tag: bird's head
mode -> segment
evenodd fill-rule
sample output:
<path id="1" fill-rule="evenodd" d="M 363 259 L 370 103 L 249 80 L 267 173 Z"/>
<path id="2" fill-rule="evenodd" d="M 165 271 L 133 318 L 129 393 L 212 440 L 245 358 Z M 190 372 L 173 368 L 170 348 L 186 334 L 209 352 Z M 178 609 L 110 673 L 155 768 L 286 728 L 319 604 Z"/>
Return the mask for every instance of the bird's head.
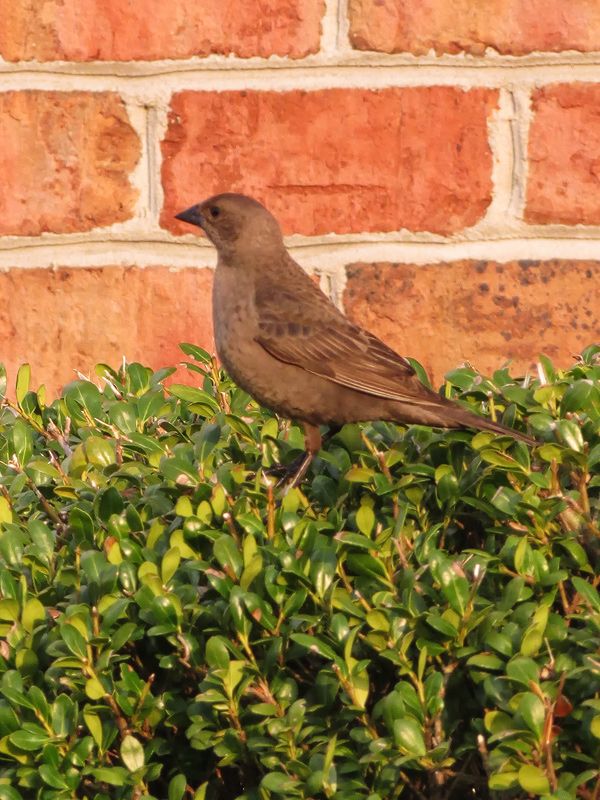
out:
<path id="1" fill-rule="evenodd" d="M 270 249 L 283 247 L 283 240 L 280 227 L 276 220 L 266 208 L 253 198 L 241 194 L 225 193 L 214 196 L 175 215 L 177 219 L 200 227 L 217 249 L 220 259 L 230 262 L 235 255 L 237 261 L 256 253 L 264 253 Z"/>

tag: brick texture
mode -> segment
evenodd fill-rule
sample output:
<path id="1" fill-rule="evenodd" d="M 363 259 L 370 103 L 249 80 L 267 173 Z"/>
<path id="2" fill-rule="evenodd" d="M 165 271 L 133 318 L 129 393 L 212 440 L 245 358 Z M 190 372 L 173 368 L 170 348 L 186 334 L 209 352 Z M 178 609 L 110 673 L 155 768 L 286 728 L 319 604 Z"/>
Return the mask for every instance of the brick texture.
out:
<path id="1" fill-rule="evenodd" d="M 400 353 L 414 357 L 423 364 L 436 386 L 440 385 L 446 371 L 467 360 L 486 374 L 498 369 L 507 359 L 515 359 L 512 371 L 528 369 L 541 351 L 563 367 L 572 363 L 572 357 L 593 341 L 600 339 L 600 261 L 517 261 L 501 264 L 484 261 L 461 261 L 423 266 L 403 264 L 356 264 L 348 267 L 348 279 L 344 300 L 347 315 L 372 331 Z"/>
<path id="2" fill-rule="evenodd" d="M 181 92 L 173 97 L 168 129 L 162 145 L 165 201 L 161 224 L 173 232 L 189 232 L 189 227 L 173 220 L 174 212 L 219 191 L 242 191 L 265 203 L 281 222 L 285 233 L 319 234 L 398 230 L 402 228 L 448 234 L 476 224 L 491 201 L 491 155 L 488 140 L 488 122 L 497 106 L 497 91 L 482 89 L 464 90 L 452 87 L 421 87 L 373 91 L 333 89 L 310 92 Z"/>
<path id="3" fill-rule="evenodd" d="M 565 50 L 593 51 L 600 49 L 600 4 L 594 0 L 493 0 L 430 0 L 421 3 L 410 0 L 349 0 L 350 38 L 355 49 L 393 53 L 406 52 L 421 56 L 432 50 L 439 54 L 465 52 L 480 56 L 484 55 L 486 48 L 492 48 L 500 53 L 518 56 L 537 51 L 559 52 Z"/>
<path id="4" fill-rule="evenodd" d="M 109 225 L 131 218 L 138 193 L 130 184 L 129 177 L 139 158 L 141 150 L 139 139 L 129 123 L 124 105 L 118 96 L 108 93 L 13 91 L 0 94 L 0 175 L 0 234 L 37 235 L 44 232 L 71 233 Z"/>
<path id="5" fill-rule="evenodd" d="M 242 57 L 279 55 L 299 58 L 319 50 L 320 22 L 324 8 L 323 0 L 225 0 L 154 0 L 150 3 L 130 0 L 0 0 L 0 55 L 7 61 L 49 61 L 62 60 L 80 62 L 99 60 L 131 61 L 136 60 L 179 59 L 216 53 L 237 55 Z"/>
<path id="6" fill-rule="evenodd" d="M 13 385 L 18 367 L 27 360 L 32 366 L 32 386 L 44 383 L 52 396 L 59 393 L 62 386 L 77 378 L 75 370 L 94 377 L 94 365 L 102 361 L 118 369 L 123 357 L 156 368 L 175 365 L 186 358 L 178 347 L 179 342 L 190 341 L 211 350 L 213 346 L 211 305 L 212 269 L 192 268 L 174 271 L 162 266 L 144 268 L 107 266 L 102 268 L 14 269 L 0 274 L 0 296 L 11 300 L 0 305 L 0 339 L 3 343 L 1 356 Z M 197 375 L 180 370 L 176 380 L 197 383 Z"/>
<path id="7" fill-rule="evenodd" d="M 529 147 L 529 171 L 525 220 L 534 223 L 600 224 L 600 86 L 596 84 L 575 84 L 550 85 L 534 92 L 532 103 L 534 117 L 530 128 Z"/>

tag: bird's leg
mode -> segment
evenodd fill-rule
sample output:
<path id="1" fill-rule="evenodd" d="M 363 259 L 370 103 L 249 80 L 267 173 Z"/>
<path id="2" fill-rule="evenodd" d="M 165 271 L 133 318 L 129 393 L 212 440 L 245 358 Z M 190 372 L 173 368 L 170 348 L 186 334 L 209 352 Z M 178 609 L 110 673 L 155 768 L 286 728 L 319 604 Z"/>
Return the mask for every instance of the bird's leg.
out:
<path id="1" fill-rule="evenodd" d="M 321 436 L 318 427 L 305 422 L 305 452 L 302 457 L 299 467 L 290 484 L 288 489 L 297 486 L 313 460 L 320 450 L 325 441 L 337 434 L 341 429 L 342 425 L 332 425 L 325 435 Z"/>
<path id="2" fill-rule="evenodd" d="M 318 427 L 304 422 L 305 434 L 305 452 L 288 464 L 271 467 L 264 471 L 269 474 L 282 476 L 280 480 L 279 486 L 292 476 L 292 479 L 286 490 L 288 490 L 298 485 L 308 469 L 310 465 L 321 448 L 323 443 L 335 435 L 340 431 L 342 426 L 332 425 L 325 435 L 321 436 Z"/>
<path id="3" fill-rule="evenodd" d="M 308 468 L 320 449 L 323 441 L 318 427 L 308 423 L 304 423 L 305 435 L 304 441 L 305 445 L 305 450 L 298 468 L 289 485 L 288 490 L 297 486 L 305 474 Z"/>

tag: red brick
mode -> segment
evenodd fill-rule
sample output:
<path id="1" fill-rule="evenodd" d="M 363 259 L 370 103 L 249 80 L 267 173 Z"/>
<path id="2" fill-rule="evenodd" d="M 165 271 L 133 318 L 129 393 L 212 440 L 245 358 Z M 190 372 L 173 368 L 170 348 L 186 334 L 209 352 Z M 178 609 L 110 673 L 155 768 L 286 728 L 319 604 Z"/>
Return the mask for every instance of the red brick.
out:
<path id="1" fill-rule="evenodd" d="M 115 61 L 177 59 L 208 55 L 212 53 L 233 54 L 243 57 L 279 55 L 299 58 L 319 50 L 320 22 L 324 9 L 324 0 L 221 0 L 154 0 L 150 3 L 138 0 L 0 0 L 0 55 L 7 61 Z"/>
<path id="2" fill-rule="evenodd" d="M 0 296 L 11 300 L 0 305 L 0 339 L 3 343 L 0 359 L 4 362 L 13 386 L 18 366 L 28 361 L 32 368 L 32 386 L 44 382 L 53 397 L 68 382 L 77 378 L 75 370 L 94 377 L 94 365 L 102 361 L 118 369 L 123 357 L 156 368 L 176 365 L 186 358 L 177 345 L 181 342 L 191 342 L 213 350 L 211 299 L 212 270 L 204 268 L 188 268 L 173 272 L 166 267 L 133 267 L 107 266 L 99 268 L 13 269 L 0 274 Z M 190 374 L 181 370 L 177 380 L 185 380 Z M 191 381 L 198 383 L 198 377 L 194 374 Z"/>
<path id="3" fill-rule="evenodd" d="M 241 191 L 265 203 L 281 222 L 285 233 L 318 234 L 397 230 L 403 228 L 448 234 L 475 224 L 483 215 L 491 199 L 491 154 L 488 141 L 487 123 L 497 105 L 497 91 L 482 89 L 466 91 L 453 87 L 420 87 L 372 91 L 339 89 L 281 92 L 181 92 L 173 98 L 167 133 L 162 145 L 165 203 L 161 225 L 180 234 L 190 228 L 173 220 L 174 212 L 220 191 Z"/>
<path id="4" fill-rule="evenodd" d="M 534 114 L 529 137 L 529 168 L 525 220 L 533 223 L 600 224 L 600 85 L 575 83 L 546 86 L 534 93 L 532 102 Z"/>
<path id="5" fill-rule="evenodd" d="M 120 98 L 110 93 L 12 91 L 0 94 L 0 171 L 2 178 L 0 185 L 0 234 L 37 235 L 43 232 L 70 233 L 105 226 L 128 219 L 132 216 L 138 193 L 129 183 L 129 177 L 139 158 L 141 150 L 139 139 L 129 123 L 125 108 Z"/>
<path id="6" fill-rule="evenodd" d="M 429 0 L 425 2 L 410 0 L 349 0 L 350 40 L 355 49 L 381 51 L 389 53 L 406 52 L 421 56 L 432 50 L 438 54 L 467 52 L 476 55 L 483 55 L 489 46 L 502 54 L 521 55 L 537 51 L 559 52 L 566 50 L 592 51 L 600 49 L 600 5 L 594 0 L 478 0 Z"/>
<path id="7" fill-rule="evenodd" d="M 546 354 L 559 366 L 566 367 L 572 363 L 573 355 L 600 338 L 600 323 L 597 312 L 600 305 L 600 261 L 516 261 L 505 263 L 466 261 L 418 266 L 407 264 L 356 264 L 349 267 L 344 302 L 347 315 L 369 329 L 402 354 L 414 357 L 423 364 L 436 386 L 440 385 L 446 372 L 467 361 L 488 375 L 509 359 L 515 359 L 513 375 L 532 366 L 540 353 Z"/>

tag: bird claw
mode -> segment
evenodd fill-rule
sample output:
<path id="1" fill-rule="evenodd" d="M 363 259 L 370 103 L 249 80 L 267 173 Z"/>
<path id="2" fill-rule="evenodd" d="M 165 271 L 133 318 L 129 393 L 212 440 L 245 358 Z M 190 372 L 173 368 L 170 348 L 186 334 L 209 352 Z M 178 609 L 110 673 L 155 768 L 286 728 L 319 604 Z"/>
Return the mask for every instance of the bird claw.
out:
<path id="1" fill-rule="evenodd" d="M 288 464 L 279 464 L 264 469 L 263 473 L 268 476 L 278 478 L 276 486 L 278 489 L 287 484 L 286 489 L 286 493 L 300 483 L 315 455 L 304 452 Z"/>

